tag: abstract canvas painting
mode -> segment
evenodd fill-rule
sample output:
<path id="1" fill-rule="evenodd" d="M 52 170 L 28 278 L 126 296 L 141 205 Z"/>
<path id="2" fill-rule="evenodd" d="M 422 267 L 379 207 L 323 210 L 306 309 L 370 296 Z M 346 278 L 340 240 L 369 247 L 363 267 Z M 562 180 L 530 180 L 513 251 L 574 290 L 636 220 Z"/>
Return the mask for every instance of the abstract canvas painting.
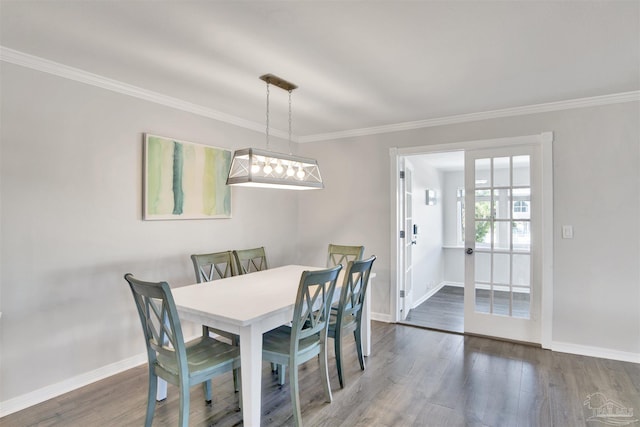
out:
<path id="1" fill-rule="evenodd" d="M 231 191 L 226 182 L 232 155 L 231 151 L 154 135 L 146 134 L 144 142 L 144 184 L 143 218 L 147 220 L 196 219 L 231 218 Z"/>

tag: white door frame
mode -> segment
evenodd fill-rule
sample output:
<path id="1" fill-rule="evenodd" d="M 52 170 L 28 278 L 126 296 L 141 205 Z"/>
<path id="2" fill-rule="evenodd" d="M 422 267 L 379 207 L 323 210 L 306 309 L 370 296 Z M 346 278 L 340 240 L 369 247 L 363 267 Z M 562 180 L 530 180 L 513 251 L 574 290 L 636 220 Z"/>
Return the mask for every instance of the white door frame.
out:
<path id="1" fill-rule="evenodd" d="M 542 348 L 551 348 L 552 337 L 553 289 L 553 184 L 552 154 L 553 132 L 546 132 L 535 135 L 470 141 L 402 148 L 392 147 L 389 152 L 390 156 L 390 284 L 390 317 L 392 322 L 399 322 L 399 287 L 404 269 L 399 262 L 402 241 L 399 237 L 400 233 L 400 181 L 401 161 L 404 156 L 452 151 L 460 151 L 505 146 L 539 144 L 541 148 L 542 196 L 542 216 L 541 220 L 542 234 L 541 257 L 542 261 L 541 282 L 542 293 L 541 297 L 540 330 Z"/>
<path id="2" fill-rule="evenodd" d="M 402 221 L 401 228 L 405 233 L 405 237 L 400 237 L 402 250 L 401 257 L 404 261 L 400 261 L 403 266 L 403 280 L 398 284 L 401 286 L 400 291 L 404 290 L 404 297 L 399 297 L 400 320 L 405 321 L 413 304 L 413 266 L 412 247 L 415 242 L 413 238 L 413 193 L 412 168 L 406 159 L 402 158 L 404 166 L 404 178 L 400 180 L 401 190 L 405 192 L 401 196 L 401 208 L 403 213 L 400 219 Z"/>

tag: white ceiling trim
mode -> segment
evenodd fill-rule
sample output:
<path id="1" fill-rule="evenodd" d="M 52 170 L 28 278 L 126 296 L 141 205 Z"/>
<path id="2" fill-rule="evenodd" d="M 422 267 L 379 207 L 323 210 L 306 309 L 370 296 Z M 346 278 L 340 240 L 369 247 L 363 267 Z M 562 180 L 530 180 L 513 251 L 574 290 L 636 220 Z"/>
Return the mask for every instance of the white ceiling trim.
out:
<path id="1" fill-rule="evenodd" d="M 259 132 L 265 132 L 264 125 L 156 92 L 122 82 L 9 48 L 0 45 L 0 60 L 101 88 L 216 120 L 243 128 Z M 301 143 L 315 142 L 395 132 L 482 120 L 595 106 L 636 101 L 640 101 L 640 90 L 621 93 L 540 104 L 430 119 L 373 127 L 304 136 L 292 136 L 292 141 Z M 288 139 L 288 132 L 270 128 L 270 135 Z"/>
<path id="2" fill-rule="evenodd" d="M 141 99 L 172 108 L 202 116 L 243 128 L 263 133 L 265 132 L 265 125 L 247 120 L 199 105 L 112 79 L 69 66 L 5 47 L 0 45 L 0 60 L 10 63 L 61 77 Z M 276 129 L 270 129 L 270 134 L 283 138 L 288 138 L 288 132 L 281 131 Z"/>
<path id="3" fill-rule="evenodd" d="M 299 143 L 322 141 L 395 132 L 460 123 L 506 117 L 548 112 L 562 110 L 628 102 L 640 101 L 640 91 L 631 91 L 622 93 L 591 97 L 511 108 L 474 113 L 408 122 L 382 126 L 305 136 L 297 138 Z"/>

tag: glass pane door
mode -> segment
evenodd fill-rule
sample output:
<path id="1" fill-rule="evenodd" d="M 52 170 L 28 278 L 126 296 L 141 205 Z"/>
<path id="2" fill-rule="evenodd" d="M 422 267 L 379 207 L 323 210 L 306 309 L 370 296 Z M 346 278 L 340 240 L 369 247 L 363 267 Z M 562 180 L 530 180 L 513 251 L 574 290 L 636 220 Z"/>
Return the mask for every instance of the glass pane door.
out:
<path id="1" fill-rule="evenodd" d="M 530 155 L 511 156 L 474 159 L 475 179 L 474 195 L 475 256 L 475 312 L 526 318 L 530 318 L 530 260 L 530 211 L 531 207 L 530 168 Z"/>
<path id="2" fill-rule="evenodd" d="M 465 222 L 470 225 L 465 231 L 465 244 L 467 252 L 465 282 L 465 330 L 474 329 L 478 333 L 528 341 L 532 334 L 526 331 L 536 316 L 533 309 L 538 307 L 533 298 L 540 298 L 534 286 L 532 263 L 532 232 L 536 232 L 533 212 L 537 212 L 532 200 L 533 182 L 532 160 L 535 152 L 530 146 L 467 152 L 465 168 L 466 205 Z"/>

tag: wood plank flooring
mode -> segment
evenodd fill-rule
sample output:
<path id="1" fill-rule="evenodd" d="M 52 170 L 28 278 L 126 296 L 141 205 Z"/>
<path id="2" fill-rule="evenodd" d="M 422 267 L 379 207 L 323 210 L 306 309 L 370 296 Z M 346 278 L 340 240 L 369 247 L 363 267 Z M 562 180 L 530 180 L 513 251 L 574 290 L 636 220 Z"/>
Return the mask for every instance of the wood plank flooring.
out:
<path id="1" fill-rule="evenodd" d="M 415 308 L 411 309 L 406 319 L 402 323 L 444 331 L 459 333 L 464 332 L 464 288 L 455 286 L 444 286 L 435 294 Z M 529 314 L 529 303 L 528 294 L 522 294 L 514 293 L 512 303 L 512 314 L 516 317 L 527 318 Z M 510 294 L 508 292 L 494 291 L 493 312 L 497 314 L 508 315 Z M 489 314 L 490 306 L 489 290 L 476 290 L 476 297 L 477 311 Z"/>
<path id="2" fill-rule="evenodd" d="M 372 322 L 373 356 L 367 358 L 367 370 L 360 371 L 352 339 L 345 339 L 345 389 L 339 389 L 332 348 L 329 358 L 333 399 L 331 404 L 325 404 L 316 360 L 309 361 L 300 371 L 302 414 L 305 426 L 319 427 L 354 426 L 370 427 L 397 426 L 531 426 L 558 427 L 607 425 L 596 421 L 588 421 L 594 411 L 584 404 L 588 396 L 598 392 L 626 408 L 633 409 L 636 419 L 640 418 L 640 364 L 635 364 L 552 352 L 525 345 L 377 322 Z M 26 426 L 142 426 L 144 422 L 147 379 L 146 366 L 140 366 L 0 419 L 1 427 Z M 240 426 L 242 421 L 230 374 L 214 381 L 214 403 L 209 406 L 205 405 L 201 386 L 192 389 L 190 426 Z M 288 384 L 280 388 L 267 363 L 263 367 L 263 426 L 289 426 L 293 423 Z M 175 388 L 169 385 L 169 398 L 157 405 L 153 426 L 176 426 L 179 405 Z M 630 426 L 640 426 L 639 420 Z"/>
<path id="3" fill-rule="evenodd" d="M 445 286 L 432 296 L 415 308 L 411 309 L 404 322 L 412 325 L 446 331 L 460 333 L 464 332 L 464 287 Z"/>

